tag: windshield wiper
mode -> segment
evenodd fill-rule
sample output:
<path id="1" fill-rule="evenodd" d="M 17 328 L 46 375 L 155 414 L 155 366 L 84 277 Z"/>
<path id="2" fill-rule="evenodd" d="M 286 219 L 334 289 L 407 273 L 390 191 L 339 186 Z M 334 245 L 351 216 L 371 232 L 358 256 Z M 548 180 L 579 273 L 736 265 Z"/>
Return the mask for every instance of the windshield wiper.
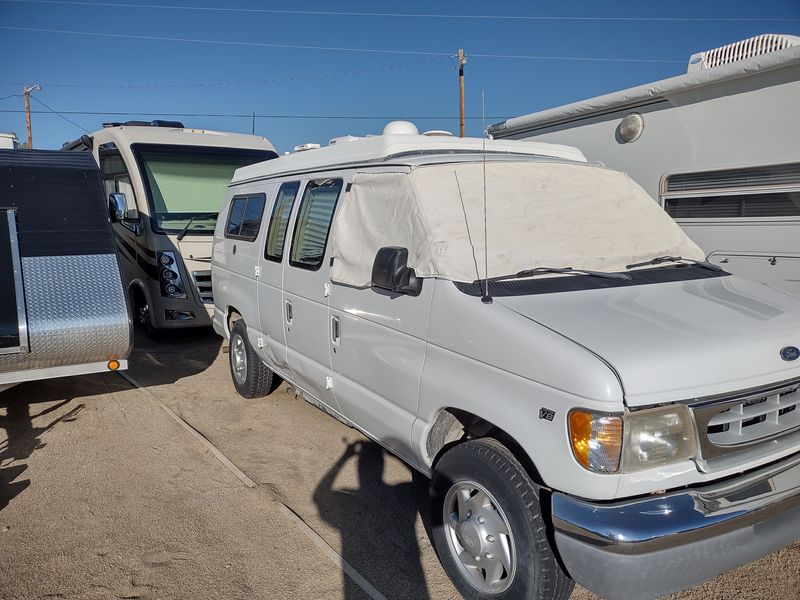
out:
<path id="1" fill-rule="evenodd" d="M 582 269 L 574 269 L 570 267 L 557 268 L 553 267 L 538 267 L 531 269 L 523 270 L 513 274 L 491 277 L 486 280 L 482 279 L 475 282 L 477 285 L 486 281 L 490 283 L 499 281 L 532 277 L 543 274 L 567 274 L 586 275 L 605 279 L 626 280 L 632 279 L 629 275 L 621 273 L 614 273 L 604 272 Z"/>
<path id="2" fill-rule="evenodd" d="M 678 256 L 660 256 L 647 261 L 630 264 L 626 266 L 628 270 L 639 267 L 654 265 L 657 265 L 668 262 L 676 262 L 698 266 L 717 272 L 724 270 L 722 268 L 707 261 L 700 261 L 692 259 L 689 259 Z"/>
<path id="3" fill-rule="evenodd" d="M 216 221 L 218 214 L 216 213 L 205 213 L 196 215 L 190 219 L 178 235 L 177 238 L 178 242 L 184 238 L 193 222 L 198 219 L 204 218 L 209 219 L 213 219 Z"/>

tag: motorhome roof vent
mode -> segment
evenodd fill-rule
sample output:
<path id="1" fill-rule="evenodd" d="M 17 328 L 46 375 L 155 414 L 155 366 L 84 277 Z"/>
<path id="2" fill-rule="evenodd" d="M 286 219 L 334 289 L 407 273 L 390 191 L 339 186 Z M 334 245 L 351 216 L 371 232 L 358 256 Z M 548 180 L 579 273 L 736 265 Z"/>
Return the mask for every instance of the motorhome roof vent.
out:
<path id="1" fill-rule="evenodd" d="M 444 130 L 431 130 L 423 132 L 422 136 L 433 137 L 453 137 L 453 134 L 451 132 Z"/>
<path id="2" fill-rule="evenodd" d="M 306 143 L 294 147 L 294 152 L 301 152 L 316 149 L 320 149 L 321 145 L 317 143 Z"/>
<path id="3" fill-rule="evenodd" d="M 329 145 L 336 145 L 351 142 L 362 138 L 358 136 L 348 135 L 344 135 L 346 136 L 341 136 L 333 138 L 329 141 Z"/>
<path id="4" fill-rule="evenodd" d="M 412 123 L 408 121 L 391 121 L 383 128 L 383 135 L 419 135 L 419 132 L 416 126 Z"/>
<path id="5" fill-rule="evenodd" d="M 780 34 L 763 34 L 711 50 L 695 53 L 690 57 L 687 72 L 692 72 L 712 68 L 760 55 L 782 50 L 793 46 L 800 45 L 800 37 Z"/>

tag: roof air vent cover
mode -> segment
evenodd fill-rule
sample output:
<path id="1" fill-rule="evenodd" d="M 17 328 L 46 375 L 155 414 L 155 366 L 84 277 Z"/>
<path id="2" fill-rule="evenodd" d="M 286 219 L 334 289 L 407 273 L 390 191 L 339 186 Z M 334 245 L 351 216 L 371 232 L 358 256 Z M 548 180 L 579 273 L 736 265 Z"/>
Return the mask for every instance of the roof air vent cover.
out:
<path id="1" fill-rule="evenodd" d="M 763 34 L 714 49 L 693 54 L 689 61 L 687 72 L 692 72 L 711 68 L 731 63 L 753 57 L 785 49 L 793 46 L 800 45 L 800 37 L 780 34 Z"/>

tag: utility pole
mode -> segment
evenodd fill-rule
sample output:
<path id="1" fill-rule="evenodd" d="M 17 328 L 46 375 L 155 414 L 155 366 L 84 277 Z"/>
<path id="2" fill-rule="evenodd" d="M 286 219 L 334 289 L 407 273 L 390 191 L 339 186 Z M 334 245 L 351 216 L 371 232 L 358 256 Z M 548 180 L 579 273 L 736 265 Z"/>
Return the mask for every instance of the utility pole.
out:
<path id="1" fill-rule="evenodd" d="M 465 111 L 464 88 L 464 66 L 467 62 L 467 59 L 464 53 L 463 49 L 458 49 L 458 66 L 459 88 L 459 113 L 460 117 L 459 136 L 463 138 L 465 134 Z"/>
<path id="2" fill-rule="evenodd" d="M 27 136 L 27 148 L 32 150 L 32 132 L 30 110 L 30 93 L 33 91 L 38 91 L 42 89 L 41 85 L 37 84 L 33 86 L 24 86 L 23 91 L 26 118 Z"/>

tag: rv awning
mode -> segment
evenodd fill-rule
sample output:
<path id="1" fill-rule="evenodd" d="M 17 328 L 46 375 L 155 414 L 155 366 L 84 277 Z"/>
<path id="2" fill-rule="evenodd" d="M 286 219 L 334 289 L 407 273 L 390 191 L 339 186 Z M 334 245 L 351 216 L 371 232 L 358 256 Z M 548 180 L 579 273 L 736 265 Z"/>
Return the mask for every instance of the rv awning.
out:
<path id="1" fill-rule="evenodd" d="M 594 166 L 537 162 L 488 162 L 422 166 L 405 173 L 357 173 L 337 215 L 331 238 L 334 261 L 331 278 L 335 281 L 359 287 L 370 286 L 372 263 L 379 247 L 400 245 L 409 249 L 409 263 L 419 275 L 468 282 L 485 277 L 484 241 L 488 239 L 488 276 L 504 275 L 535 267 L 568 267 L 606 271 L 625 270 L 625 265 L 669 254 L 702 261 L 705 255 L 637 184 L 621 173 Z M 486 216 L 484 222 L 484 168 L 486 195 Z"/>

